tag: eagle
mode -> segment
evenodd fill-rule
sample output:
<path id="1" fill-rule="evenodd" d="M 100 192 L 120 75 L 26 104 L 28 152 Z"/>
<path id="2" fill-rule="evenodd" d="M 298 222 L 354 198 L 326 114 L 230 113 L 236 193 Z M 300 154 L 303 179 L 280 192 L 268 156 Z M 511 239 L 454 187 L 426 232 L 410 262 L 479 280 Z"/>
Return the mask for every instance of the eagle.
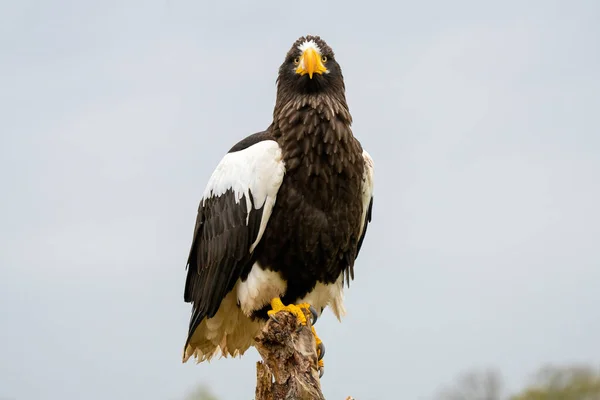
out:
<path id="1" fill-rule="evenodd" d="M 187 271 L 183 300 L 193 306 L 183 353 L 184 364 L 193 356 L 198 363 L 215 357 L 242 356 L 254 343 L 254 339 L 271 316 L 284 309 L 296 315 L 300 323 L 307 324 L 305 310 L 311 311 L 313 324 L 328 305 L 340 322 L 345 313 L 343 291 L 354 278 L 354 265 L 372 216 L 374 161 L 351 131 L 352 118 L 346 100 L 342 70 L 331 47 L 318 36 L 307 35 L 295 40 L 279 69 L 276 84 L 276 99 L 271 122 L 266 130 L 252 134 L 239 141 L 223 156 L 210 177 L 201 198 L 186 267 Z M 313 327 L 322 376 L 324 346 Z"/>

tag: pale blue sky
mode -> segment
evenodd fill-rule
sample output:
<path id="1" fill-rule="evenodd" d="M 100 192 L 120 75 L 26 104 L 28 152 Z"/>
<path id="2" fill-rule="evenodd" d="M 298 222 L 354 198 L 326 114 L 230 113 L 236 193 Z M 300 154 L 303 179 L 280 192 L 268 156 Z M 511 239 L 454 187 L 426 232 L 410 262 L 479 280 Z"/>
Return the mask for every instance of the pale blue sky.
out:
<path id="1" fill-rule="evenodd" d="M 314 2 L 246 1 L 211 2 L 182 0 L 144 1 L 0 1 L 0 253 L 0 398 L 23 400 L 60 399 L 179 399 L 198 383 L 207 383 L 222 400 L 251 399 L 254 391 L 254 349 L 241 360 L 220 360 L 200 365 L 180 363 L 190 310 L 183 300 L 184 269 L 198 202 L 207 180 L 220 158 L 240 138 L 267 127 L 271 119 L 277 70 L 291 44 L 302 34 L 319 34 L 334 48 L 344 73 L 354 132 L 376 161 L 375 216 L 356 266 L 356 279 L 346 294 L 347 317 L 340 325 L 329 311 L 316 327 L 327 348 L 324 392 L 329 400 L 351 395 L 360 400 L 391 398 L 424 400 L 467 368 L 492 365 L 501 369 L 510 388 L 519 387 L 542 362 L 599 362 L 600 211 L 600 3 L 593 1 Z"/>

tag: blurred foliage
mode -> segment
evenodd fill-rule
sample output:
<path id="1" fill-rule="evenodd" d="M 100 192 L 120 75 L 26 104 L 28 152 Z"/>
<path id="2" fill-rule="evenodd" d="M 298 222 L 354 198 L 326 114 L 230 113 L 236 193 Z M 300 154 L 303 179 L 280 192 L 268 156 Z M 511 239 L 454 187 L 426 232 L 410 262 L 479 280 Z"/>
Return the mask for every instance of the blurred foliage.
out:
<path id="1" fill-rule="evenodd" d="M 441 400 L 503 400 L 503 382 L 502 377 L 499 371 L 492 369 L 478 371 L 474 371 L 461 375 L 453 385 L 445 389 L 434 398 Z"/>
<path id="2" fill-rule="evenodd" d="M 445 389 L 434 398 L 438 400 L 600 400 L 600 370 L 587 366 L 549 366 L 540 369 L 534 376 L 531 383 L 516 394 L 506 396 L 501 373 L 495 370 L 488 370 L 474 371 L 461 375 L 453 385 Z"/>
<path id="3" fill-rule="evenodd" d="M 541 369 L 537 374 L 533 384 L 515 396 L 511 397 L 511 400 L 600 400 L 600 371 L 596 369 L 586 366 L 582 366 L 560 367 L 550 366 Z"/>
<path id="4" fill-rule="evenodd" d="M 444 389 L 433 398 L 437 400 L 600 400 L 600 370 L 589 366 L 572 365 L 574 366 L 545 366 L 535 373 L 529 385 L 516 394 L 507 395 L 501 372 L 495 369 L 486 369 L 476 370 L 460 375 L 454 383 Z M 183 400 L 219 400 L 206 386 L 200 386 L 187 395 Z"/>
<path id="5" fill-rule="evenodd" d="M 220 400 L 214 395 L 213 395 L 209 389 L 203 385 L 201 385 L 187 395 L 185 396 L 184 400 Z"/>

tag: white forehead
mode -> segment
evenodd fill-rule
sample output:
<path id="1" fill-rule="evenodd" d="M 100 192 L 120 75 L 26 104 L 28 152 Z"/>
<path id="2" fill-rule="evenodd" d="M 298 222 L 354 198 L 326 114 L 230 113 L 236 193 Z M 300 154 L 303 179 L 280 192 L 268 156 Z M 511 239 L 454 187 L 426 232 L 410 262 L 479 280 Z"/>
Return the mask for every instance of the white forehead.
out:
<path id="1" fill-rule="evenodd" d="M 311 39 L 312 40 L 305 41 L 298 45 L 298 49 L 302 52 L 303 52 L 309 48 L 313 48 L 319 54 L 321 54 L 321 50 L 319 46 L 316 43 L 316 42 Z"/>

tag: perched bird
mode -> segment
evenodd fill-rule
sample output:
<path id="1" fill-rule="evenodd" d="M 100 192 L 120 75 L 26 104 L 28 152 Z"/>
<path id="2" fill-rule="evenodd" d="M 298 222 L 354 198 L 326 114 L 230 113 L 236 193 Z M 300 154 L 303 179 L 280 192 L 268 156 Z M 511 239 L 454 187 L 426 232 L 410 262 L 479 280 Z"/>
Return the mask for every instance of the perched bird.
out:
<path id="1" fill-rule="evenodd" d="M 253 134 L 236 143 L 221 160 L 210 177 L 200 202 L 187 267 L 184 300 L 193 304 L 188 334 L 183 353 L 183 363 L 194 355 L 198 363 L 220 354 L 225 357 L 241 355 L 254 343 L 254 339 L 270 316 L 283 309 L 295 314 L 302 324 L 307 322 L 302 308 L 311 310 L 314 321 L 328 305 L 339 321 L 344 314 L 343 290 L 354 278 L 354 265 L 370 221 L 373 202 L 373 160 L 353 135 L 351 128 L 352 119 L 345 97 L 345 86 L 341 69 L 330 46 L 319 37 L 310 35 L 299 38 L 292 46 L 279 69 L 276 101 L 271 125 L 264 131 Z M 324 346 L 313 329 L 318 347 L 319 367 L 323 366 Z"/>

